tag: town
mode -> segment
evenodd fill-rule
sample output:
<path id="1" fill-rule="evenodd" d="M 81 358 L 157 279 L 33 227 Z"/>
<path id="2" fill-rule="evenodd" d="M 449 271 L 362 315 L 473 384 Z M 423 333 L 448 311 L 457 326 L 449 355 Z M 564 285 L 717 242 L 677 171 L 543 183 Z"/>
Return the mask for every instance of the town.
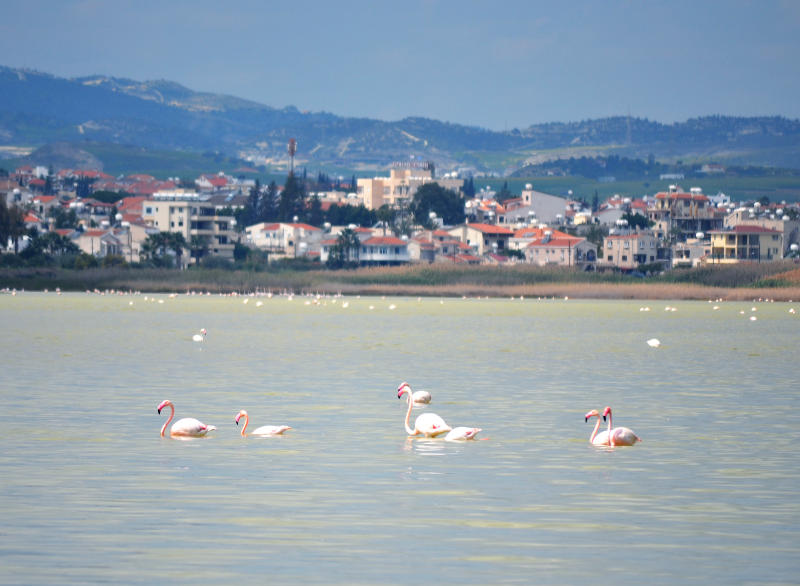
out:
<path id="1" fill-rule="evenodd" d="M 6 254 L 20 254 L 40 235 L 51 234 L 60 239 L 51 252 L 73 249 L 92 262 L 107 264 L 157 261 L 181 268 L 197 264 L 229 264 L 250 254 L 259 254 L 269 262 L 298 259 L 331 267 L 429 263 L 560 266 L 589 271 L 615 270 L 639 275 L 716 263 L 767 262 L 798 256 L 800 241 L 800 207 L 795 203 L 754 201 L 733 203 L 725 194 L 708 195 L 693 186 L 686 190 L 674 183 L 665 191 L 635 199 L 616 196 L 592 206 L 576 199 L 540 192 L 529 182 L 519 195 L 500 196 L 490 188 L 468 189 L 472 181 L 448 172 L 437 178 L 432 162 L 394 164 L 387 176 L 331 182 L 311 182 L 289 173 L 286 185 L 261 186 L 258 181 L 221 173 L 203 174 L 191 183 L 177 179 L 163 180 L 147 175 L 112 177 L 100 171 L 23 166 L 0 178 L 0 197 L 5 204 L 2 249 Z M 337 210 L 359 210 L 348 223 L 334 224 L 324 218 L 348 218 Z M 92 196 L 99 194 L 119 194 L 114 202 Z"/>

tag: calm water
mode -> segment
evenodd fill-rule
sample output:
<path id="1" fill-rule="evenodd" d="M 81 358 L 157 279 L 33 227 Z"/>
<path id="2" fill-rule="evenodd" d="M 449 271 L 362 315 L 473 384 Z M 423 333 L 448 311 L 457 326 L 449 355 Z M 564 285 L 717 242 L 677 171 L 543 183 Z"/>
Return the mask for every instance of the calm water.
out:
<path id="1" fill-rule="evenodd" d="M 236 298 L 24 293 L 0 296 L 0 582 L 12 584 L 71 583 L 193 583 L 410 584 L 418 582 L 483 584 L 674 583 L 798 583 L 800 579 L 800 468 L 797 464 L 800 303 L 786 304 L 682 302 L 348 298 L 308 304 L 305 298 Z M 481 426 L 485 440 L 466 443 L 407 439 L 403 427 L 406 405 L 394 391 L 403 379 L 434 394 L 429 408 L 453 425 Z M 638 446 L 607 450 L 590 447 L 585 412 L 612 405 L 616 424 L 631 427 L 644 439 Z M 209 439 L 178 441 L 160 438 L 157 404 L 167 397 L 176 404 L 176 417 L 196 417 L 219 428 Z M 282 438 L 241 439 L 233 416 L 247 408 L 253 425 L 287 424 L 295 428 Z M 204 326 L 209 335 L 202 345 L 190 340 Z M 653 336 L 662 340 L 658 349 L 644 343 Z"/>

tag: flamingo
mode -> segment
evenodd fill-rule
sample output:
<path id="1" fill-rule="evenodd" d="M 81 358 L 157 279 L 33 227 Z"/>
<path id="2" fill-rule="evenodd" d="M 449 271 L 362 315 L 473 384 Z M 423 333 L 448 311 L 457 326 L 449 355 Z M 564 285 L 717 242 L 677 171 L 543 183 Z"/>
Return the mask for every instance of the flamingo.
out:
<path id="1" fill-rule="evenodd" d="M 208 331 L 204 328 L 202 328 L 199 334 L 195 334 L 192 339 L 196 342 L 203 342 Z"/>
<path id="2" fill-rule="evenodd" d="M 624 427 L 613 428 L 612 423 L 612 412 L 610 407 L 606 406 L 603 413 L 603 417 L 608 419 L 608 428 L 607 432 L 608 440 L 608 445 L 613 446 L 632 446 L 638 441 L 642 441 L 631 429 Z"/>
<path id="3" fill-rule="evenodd" d="M 404 393 L 408 393 L 408 408 L 405 420 L 405 429 L 410 436 L 422 435 L 426 437 L 432 438 L 451 431 L 452 428 L 438 415 L 431 413 L 424 413 L 417 417 L 414 424 L 414 430 L 409 425 L 410 415 L 414 405 L 410 386 L 406 385 L 399 388 L 397 397 L 400 399 Z"/>
<path id="4" fill-rule="evenodd" d="M 585 421 L 588 422 L 591 417 L 597 417 L 597 422 L 589 439 L 590 443 L 596 446 L 604 446 L 608 445 L 608 431 L 598 432 L 601 423 L 600 418 L 601 416 L 597 410 L 592 410 L 585 414 Z"/>
<path id="5" fill-rule="evenodd" d="M 212 425 L 207 425 L 194 418 L 182 418 L 174 423 L 170 431 L 170 436 L 175 437 L 204 437 L 208 432 L 216 430 L 216 427 Z M 162 408 L 169 406 L 171 410 L 170 416 L 161 429 L 160 435 L 164 438 L 166 429 L 173 418 L 175 413 L 175 409 L 173 403 L 169 400 L 164 400 L 158 405 L 157 410 L 160 415 Z"/>
<path id="6" fill-rule="evenodd" d="M 430 404 L 432 397 L 430 393 L 426 391 L 412 391 L 410 385 L 404 381 L 398 387 L 398 393 L 402 388 L 407 387 L 409 392 L 413 398 L 414 404 Z"/>
<path id="7" fill-rule="evenodd" d="M 235 422 L 238 426 L 240 418 L 244 417 L 244 424 L 241 431 L 241 436 L 246 438 L 246 435 L 268 436 L 275 435 L 281 435 L 286 431 L 292 429 L 290 426 L 282 425 L 278 426 L 272 425 L 267 425 L 259 427 L 254 430 L 249 434 L 246 434 L 246 430 L 249 422 L 249 417 L 247 411 L 241 409 L 235 418 Z"/>
<path id="8" fill-rule="evenodd" d="M 483 429 L 474 427 L 455 427 L 445 437 L 445 441 L 453 441 L 471 440 L 475 439 L 475 436 Z"/>

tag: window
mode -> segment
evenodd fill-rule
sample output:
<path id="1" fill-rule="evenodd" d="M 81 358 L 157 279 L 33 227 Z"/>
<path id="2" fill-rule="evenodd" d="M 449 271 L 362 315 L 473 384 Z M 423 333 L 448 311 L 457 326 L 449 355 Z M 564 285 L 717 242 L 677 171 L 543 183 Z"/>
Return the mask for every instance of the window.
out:
<path id="1" fill-rule="evenodd" d="M 611 262 L 613 261 L 613 257 L 612 255 L 608 255 L 607 258 L 608 261 Z"/>
<path id="2" fill-rule="evenodd" d="M 613 244 L 611 240 L 607 241 L 607 247 L 608 249 L 612 249 L 613 248 Z"/>
<path id="3" fill-rule="evenodd" d="M 628 259 L 627 255 L 622 255 L 622 256 L 621 260 L 623 261 L 627 261 Z"/>
<path id="4" fill-rule="evenodd" d="M 395 255 L 399 255 L 400 253 L 400 249 L 399 247 L 395 247 Z"/>

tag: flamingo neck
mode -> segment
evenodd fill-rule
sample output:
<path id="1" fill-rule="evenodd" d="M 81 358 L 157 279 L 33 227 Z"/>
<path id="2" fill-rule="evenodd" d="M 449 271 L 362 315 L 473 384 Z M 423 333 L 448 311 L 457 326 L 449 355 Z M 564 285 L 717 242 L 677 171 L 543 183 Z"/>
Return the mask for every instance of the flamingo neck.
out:
<path id="1" fill-rule="evenodd" d="M 601 424 L 600 418 L 598 415 L 597 420 L 595 426 L 592 433 L 590 437 L 590 443 L 594 443 L 593 442 L 599 430 L 599 428 Z"/>
<path id="2" fill-rule="evenodd" d="M 418 433 L 409 426 L 410 417 L 413 407 L 413 399 L 410 390 L 406 387 L 402 392 L 407 393 L 408 397 L 408 408 L 404 423 L 407 434 L 412 436 Z"/>
<path id="3" fill-rule="evenodd" d="M 614 440 L 612 432 L 613 425 L 612 424 L 612 413 L 609 409 L 608 416 L 608 424 L 607 428 L 608 440 L 608 446 L 614 446 Z"/>
<path id="4" fill-rule="evenodd" d="M 170 402 L 169 406 L 171 410 L 169 418 L 167 420 L 161 429 L 160 436 L 164 438 L 166 430 L 172 420 L 174 416 L 175 411 L 174 406 Z"/>
<path id="5" fill-rule="evenodd" d="M 249 421 L 249 416 L 250 415 L 246 414 L 242 417 L 244 417 L 244 424 L 241 431 L 241 436 L 244 437 L 246 436 L 246 429 L 248 425 Z"/>

